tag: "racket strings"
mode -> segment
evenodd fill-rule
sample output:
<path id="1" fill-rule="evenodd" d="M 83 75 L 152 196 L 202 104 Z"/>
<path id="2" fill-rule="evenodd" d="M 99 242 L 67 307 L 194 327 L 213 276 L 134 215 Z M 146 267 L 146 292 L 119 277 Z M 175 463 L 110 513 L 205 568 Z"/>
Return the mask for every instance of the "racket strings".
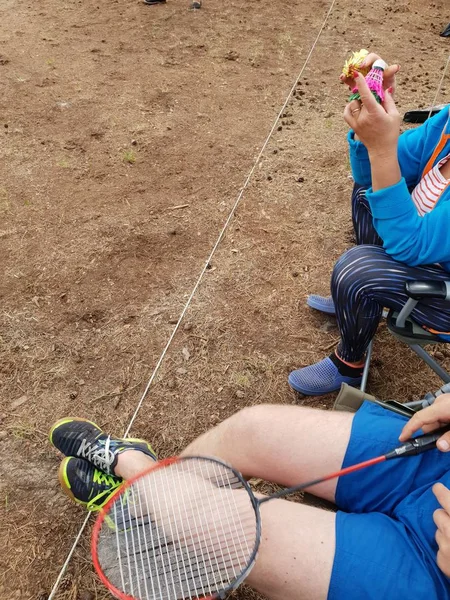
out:
<path id="1" fill-rule="evenodd" d="M 112 504 L 102 525 L 98 539 L 98 558 L 102 571 L 111 584 L 124 595 L 141 600 L 176 600 L 210 596 L 216 592 L 227 589 L 246 569 L 259 540 L 257 517 L 252 500 L 239 477 L 227 466 L 209 459 L 186 459 L 154 471 L 135 481 Z"/>

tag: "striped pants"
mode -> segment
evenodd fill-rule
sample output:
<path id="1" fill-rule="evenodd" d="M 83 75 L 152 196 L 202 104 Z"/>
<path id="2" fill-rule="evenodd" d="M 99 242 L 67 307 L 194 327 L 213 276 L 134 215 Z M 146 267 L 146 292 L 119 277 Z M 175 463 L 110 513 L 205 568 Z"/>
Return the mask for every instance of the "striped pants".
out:
<path id="1" fill-rule="evenodd" d="M 352 197 L 352 218 L 358 245 L 344 253 L 334 266 L 331 282 L 331 291 L 335 306 L 337 322 L 342 337 L 337 351 L 341 358 L 348 362 L 358 362 L 362 360 L 366 350 L 377 329 L 384 307 L 400 310 L 407 300 L 404 290 L 404 283 L 411 280 L 450 280 L 450 274 L 437 266 L 412 267 L 396 261 L 383 250 L 382 241 L 373 227 L 372 216 L 365 194 L 365 189 L 355 185 Z M 416 322 L 440 331 L 450 331 L 450 304 L 440 300 L 422 300 L 412 312 L 412 316 Z"/>

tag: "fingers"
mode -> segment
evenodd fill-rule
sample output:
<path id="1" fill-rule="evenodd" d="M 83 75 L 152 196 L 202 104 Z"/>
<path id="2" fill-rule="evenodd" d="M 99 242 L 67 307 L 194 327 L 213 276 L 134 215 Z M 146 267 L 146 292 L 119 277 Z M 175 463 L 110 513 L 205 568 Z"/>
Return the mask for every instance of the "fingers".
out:
<path id="1" fill-rule="evenodd" d="M 385 98 L 382 104 L 387 113 L 391 115 L 397 115 L 398 113 L 392 94 L 392 88 L 388 88 L 385 92 Z"/>
<path id="2" fill-rule="evenodd" d="M 397 64 L 389 66 L 385 69 L 383 77 L 383 85 L 385 88 L 394 87 L 395 85 L 395 77 L 398 72 L 399 72 L 400 68 L 401 67 Z"/>
<path id="3" fill-rule="evenodd" d="M 400 69 L 400 65 L 396 64 L 387 67 L 384 72 L 383 77 L 383 85 L 384 89 L 391 87 L 393 88 L 392 93 L 394 93 L 395 89 L 395 77 Z M 352 77 L 347 77 L 342 73 L 339 78 L 341 83 L 346 85 L 352 90 L 355 86 L 355 79 Z M 373 53 L 372 53 L 367 56 L 371 57 L 369 62 L 364 61 L 363 66 L 366 64 L 371 67 L 373 63 L 380 57 Z"/>
<path id="4" fill-rule="evenodd" d="M 355 74 L 355 83 L 361 98 L 361 102 L 368 111 L 368 112 L 372 112 L 378 110 L 378 104 L 372 93 L 369 88 L 367 83 L 364 77 L 359 74 Z"/>
<path id="5" fill-rule="evenodd" d="M 357 100 L 354 100 L 347 104 L 344 110 L 344 118 L 348 125 L 353 129 L 354 129 L 358 117 L 362 107 L 361 103 Z"/>
<path id="6" fill-rule="evenodd" d="M 447 432 L 439 438 L 439 439 L 436 443 L 437 448 L 443 452 L 448 452 L 450 449 L 450 432 Z"/>
<path id="7" fill-rule="evenodd" d="M 437 513 L 445 513 L 449 519 L 450 524 L 450 490 L 445 487 L 442 483 L 436 483 L 432 488 L 433 493 L 441 506 L 443 510 L 438 510 L 433 514 L 433 518 L 436 525 L 440 528 L 438 523 L 436 520 L 437 518 L 440 523 L 444 522 L 443 515 Z"/>
<path id="8" fill-rule="evenodd" d="M 375 61 L 380 59 L 381 57 L 378 55 L 374 53 L 369 53 L 364 59 L 361 64 L 361 67 L 365 67 L 370 69 Z"/>
<path id="9" fill-rule="evenodd" d="M 431 406 L 417 412 L 406 424 L 403 429 L 399 438 L 400 441 L 404 441 L 412 436 L 417 431 L 425 426 L 429 426 L 427 431 L 432 431 L 431 426 L 435 429 L 439 426 L 440 422 L 450 422 L 450 395 L 444 394 L 437 399 Z"/>

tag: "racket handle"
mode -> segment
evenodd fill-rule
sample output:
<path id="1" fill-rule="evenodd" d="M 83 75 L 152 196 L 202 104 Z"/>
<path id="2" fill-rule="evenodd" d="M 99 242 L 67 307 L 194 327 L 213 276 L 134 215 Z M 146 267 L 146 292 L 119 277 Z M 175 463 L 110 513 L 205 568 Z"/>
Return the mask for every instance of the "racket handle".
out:
<path id="1" fill-rule="evenodd" d="M 448 425 L 426 434 L 413 438 L 385 455 L 386 460 L 419 454 L 435 448 L 437 440 L 446 432 L 450 431 L 450 425 Z"/>

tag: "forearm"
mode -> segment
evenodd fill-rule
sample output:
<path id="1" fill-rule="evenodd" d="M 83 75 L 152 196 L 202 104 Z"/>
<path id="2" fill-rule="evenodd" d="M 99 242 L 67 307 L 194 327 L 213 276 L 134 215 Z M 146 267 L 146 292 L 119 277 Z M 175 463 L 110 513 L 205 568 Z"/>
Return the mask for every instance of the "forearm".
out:
<path id="1" fill-rule="evenodd" d="M 372 188 L 374 192 L 397 184 L 401 179 L 401 173 L 397 156 L 397 150 L 395 149 L 382 154 L 372 153 L 369 152 L 369 157 L 371 166 L 372 182 Z"/>

